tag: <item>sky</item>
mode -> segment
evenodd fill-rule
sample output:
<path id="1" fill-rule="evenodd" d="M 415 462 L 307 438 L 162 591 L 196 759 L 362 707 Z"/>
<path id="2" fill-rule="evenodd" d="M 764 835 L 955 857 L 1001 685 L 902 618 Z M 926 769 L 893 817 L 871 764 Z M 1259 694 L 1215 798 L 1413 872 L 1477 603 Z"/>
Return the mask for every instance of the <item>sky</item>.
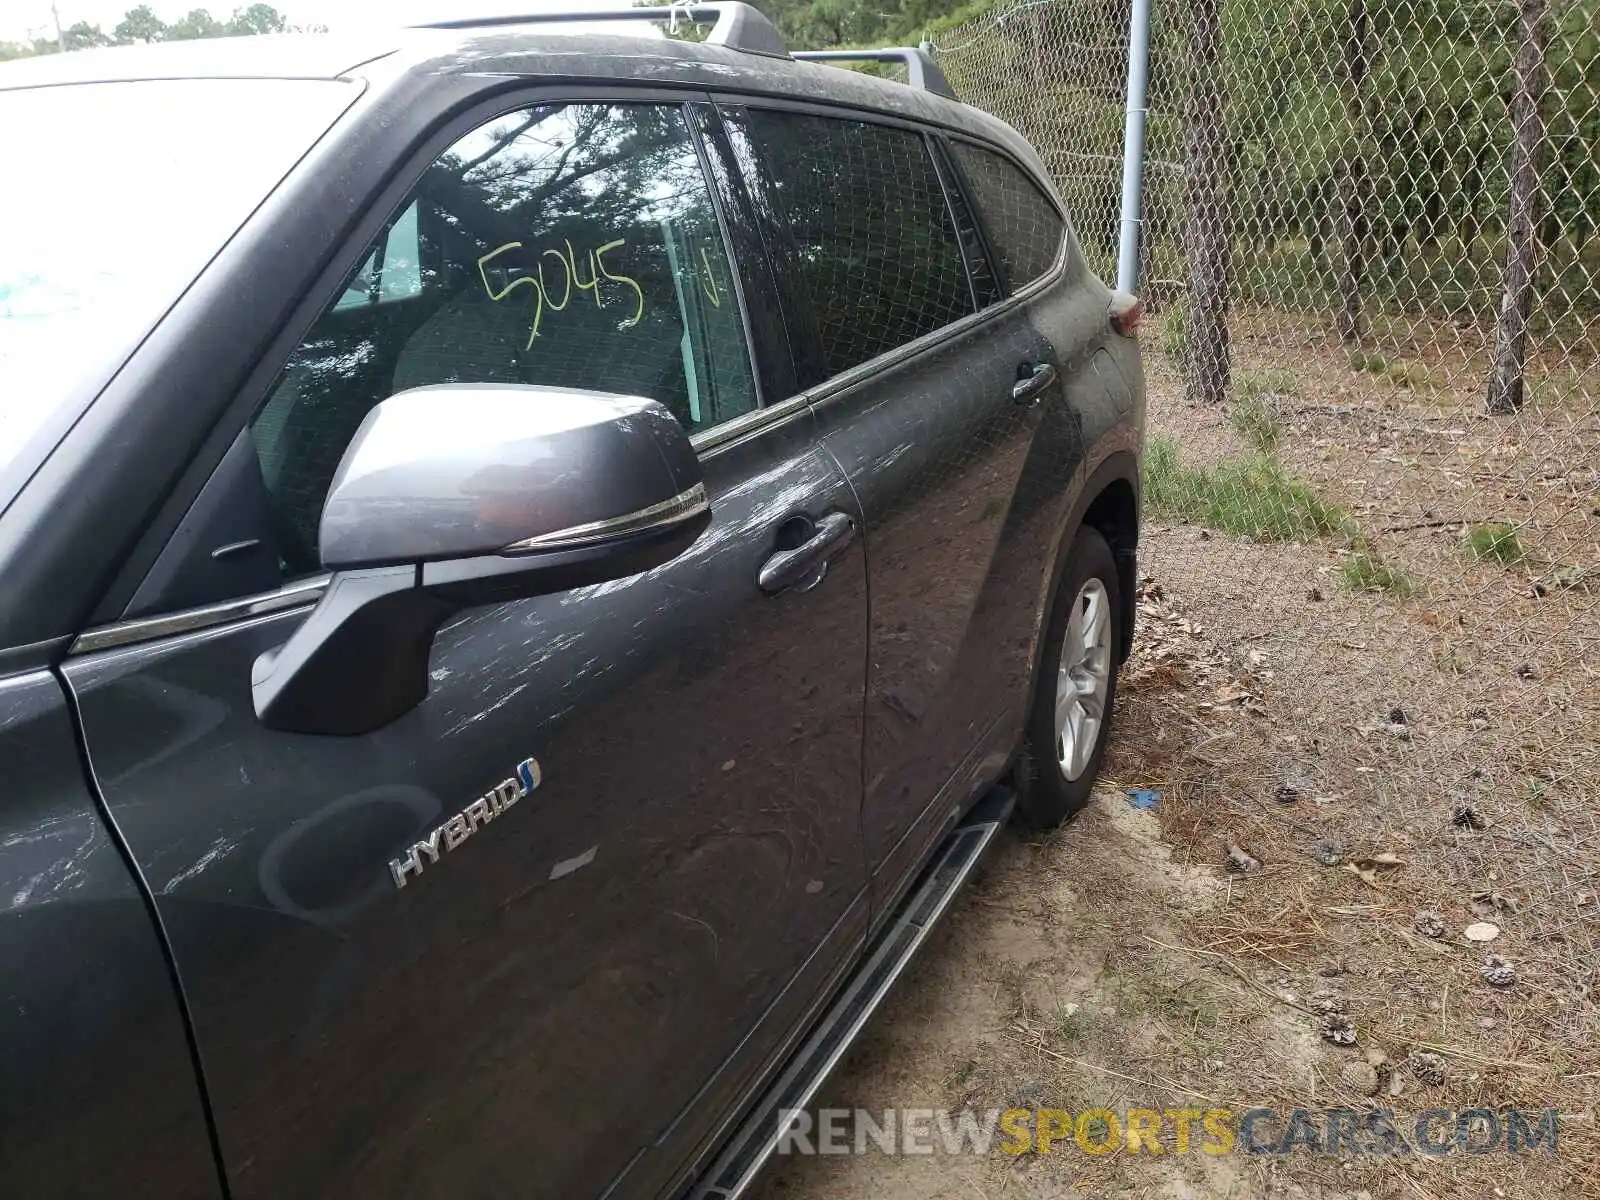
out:
<path id="1" fill-rule="evenodd" d="M 268 0 L 293 24 L 321 24 L 336 29 L 374 25 L 402 25 L 463 14 L 464 6 L 459 0 Z M 55 37 L 51 0 L 0 0 L 0 40 L 24 40 L 30 37 Z M 109 33 L 128 9 L 136 6 L 141 0 L 55 0 L 62 29 L 80 21 L 97 24 Z M 472 14 L 517 13 L 563 8 L 627 7 L 627 0 L 480 0 L 469 7 Z M 246 7 L 251 0 L 145 0 L 160 19 L 171 23 L 195 7 L 205 7 L 217 18 L 227 18 L 235 8 Z"/>

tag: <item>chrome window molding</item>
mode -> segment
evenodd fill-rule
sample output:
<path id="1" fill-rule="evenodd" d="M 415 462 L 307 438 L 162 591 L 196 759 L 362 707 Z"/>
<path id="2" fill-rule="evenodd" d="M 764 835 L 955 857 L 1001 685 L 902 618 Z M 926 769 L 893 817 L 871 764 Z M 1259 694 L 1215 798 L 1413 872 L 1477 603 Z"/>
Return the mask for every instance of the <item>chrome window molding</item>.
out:
<path id="1" fill-rule="evenodd" d="M 205 606 L 109 624 L 84 631 L 69 645 L 68 655 L 79 655 L 201 630 L 312 605 L 320 599 L 332 577 L 325 573 L 293 582 L 278 589 Z M 677 496 L 639 511 L 511 544 L 501 553 L 512 554 L 579 548 L 608 536 L 641 532 L 674 524 L 702 513 L 711 507 L 703 484 L 698 484 Z"/>
<path id="2" fill-rule="evenodd" d="M 754 410 L 717 425 L 698 431 L 691 436 L 691 444 L 698 453 L 708 453 L 724 445 L 779 424 L 805 411 L 808 401 L 807 393 L 800 393 L 771 406 Z"/>
<path id="3" fill-rule="evenodd" d="M 209 628 L 253 617 L 277 613 L 312 604 L 319 600 L 331 577 L 323 574 L 294 582 L 276 590 L 176 612 L 118 622 L 86 630 L 75 639 L 68 649 L 68 655 L 78 655 Z"/>

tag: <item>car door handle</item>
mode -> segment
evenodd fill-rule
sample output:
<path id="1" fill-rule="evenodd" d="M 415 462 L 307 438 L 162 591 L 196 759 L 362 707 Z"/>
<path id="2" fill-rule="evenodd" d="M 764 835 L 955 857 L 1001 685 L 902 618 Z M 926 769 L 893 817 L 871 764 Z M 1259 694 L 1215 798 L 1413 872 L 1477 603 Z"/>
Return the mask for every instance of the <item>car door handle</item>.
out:
<path id="1" fill-rule="evenodd" d="M 1037 404 L 1045 391 L 1057 382 L 1059 373 L 1056 367 L 1049 363 L 1040 363 L 1032 366 L 1031 371 L 1024 377 L 1019 379 L 1012 388 L 1012 399 L 1019 404 Z M 1025 363 L 1022 370 L 1030 370 Z"/>
<path id="2" fill-rule="evenodd" d="M 815 521 L 814 532 L 795 548 L 776 552 L 760 568 L 758 579 L 761 590 L 771 596 L 792 588 L 807 592 L 821 582 L 830 560 L 838 555 L 853 539 L 856 527 L 854 520 L 847 514 L 834 511 Z"/>

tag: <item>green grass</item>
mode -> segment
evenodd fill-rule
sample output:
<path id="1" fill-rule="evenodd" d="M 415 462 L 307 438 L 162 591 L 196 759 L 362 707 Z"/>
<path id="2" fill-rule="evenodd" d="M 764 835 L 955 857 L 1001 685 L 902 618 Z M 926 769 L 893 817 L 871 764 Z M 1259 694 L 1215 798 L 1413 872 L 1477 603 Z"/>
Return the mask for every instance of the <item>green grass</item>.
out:
<path id="1" fill-rule="evenodd" d="M 1265 454 L 1223 462 L 1211 467 L 1188 467 L 1182 462 L 1178 446 L 1171 438 L 1157 435 L 1147 445 L 1144 464 L 1144 500 L 1153 512 L 1184 522 L 1199 524 L 1228 533 L 1270 541 L 1307 539 L 1340 534 L 1355 535 L 1355 525 L 1344 509 L 1319 497 L 1304 482 L 1289 475 L 1277 460 Z"/>
<path id="2" fill-rule="evenodd" d="M 1112 1135 L 1111 1127 L 1104 1117 L 1096 1115 L 1087 1119 L 1083 1126 L 1083 1135 L 1088 1144 L 1097 1148 L 1110 1142 Z"/>
<path id="3" fill-rule="evenodd" d="M 1204 1058 L 1214 1053 L 1222 1022 L 1220 1007 L 1191 981 L 1170 979 L 1138 970 L 1119 974 L 1115 988 L 1117 1012 L 1124 1017 L 1144 1017 L 1160 1023 L 1164 1036 L 1193 1056 Z"/>
<path id="4" fill-rule="evenodd" d="M 1357 351 L 1350 355 L 1350 365 L 1353 370 L 1386 377 L 1393 385 L 1414 389 L 1427 386 L 1431 377 L 1426 367 L 1419 363 L 1409 363 L 1397 360 L 1392 362 L 1380 354 Z"/>
<path id="5" fill-rule="evenodd" d="M 1242 439 L 1263 453 L 1269 453 L 1276 449 L 1281 436 L 1275 406 L 1264 396 L 1243 394 L 1230 405 L 1228 416 L 1229 424 Z"/>
<path id="6" fill-rule="evenodd" d="M 1295 377 L 1290 371 L 1274 369 L 1239 373 L 1238 384 L 1243 395 L 1264 395 L 1278 397 L 1287 397 L 1299 395 L 1299 386 Z"/>
<path id="7" fill-rule="evenodd" d="M 1309 540 L 1326 537 L 1348 538 L 1349 550 L 1340 567 L 1345 588 L 1354 593 L 1378 593 L 1402 600 L 1421 595 L 1424 589 L 1399 568 L 1383 560 L 1345 508 L 1322 498 L 1303 481 L 1290 475 L 1276 458 L 1264 453 L 1244 459 L 1224 461 L 1208 468 L 1185 465 L 1175 440 L 1158 434 L 1147 445 L 1144 466 L 1144 498 L 1151 511 L 1166 517 L 1264 541 Z"/>
<path id="8" fill-rule="evenodd" d="M 1535 777 L 1527 777 L 1525 781 L 1528 793 L 1528 806 L 1530 811 L 1537 812 L 1548 811 L 1551 807 L 1551 799 L 1546 781 Z"/>
<path id="9" fill-rule="evenodd" d="M 1348 357 L 1351 370 L 1383 376 L 1396 386 L 1414 390 L 1430 387 L 1433 376 L 1425 365 L 1417 362 L 1391 361 L 1378 354 L 1355 351 Z"/>
<path id="10" fill-rule="evenodd" d="M 1058 1042 L 1063 1046 L 1070 1046 L 1082 1040 L 1089 1031 L 1089 1024 L 1081 1009 L 1067 1010 L 1063 1009 L 1059 1016 L 1056 1030 Z"/>
<path id="11" fill-rule="evenodd" d="M 1398 386 L 1414 390 L 1422 390 L 1433 386 L 1432 372 L 1421 362 L 1392 363 L 1389 372 L 1390 379 Z"/>
<path id="12" fill-rule="evenodd" d="M 1186 307 L 1177 306 L 1168 310 L 1161 319 L 1157 340 L 1160 351 L 1172 366 L 1181 368 L 1186 360 L 1189 342 L 1188 311 Z"/>
<path id="13" fill-rule="evenodd" d="M 1531 400 L 1566 406 L 1577 405 L 1584 411 L 1591 411 L 1600 400 L 1600 382 L 1591 374 L 1570 368 L 1560 373 L 1551 372 L 1541 375 L 1529 374 L 1525 380 Z"/>
<path id="14" fill-rule="evenodd" d="M 1391 315 L 1410 326 L 1419 312 L 1468 318 L 1491 324 L 1497 316 L 1505 251 L 1504 230 L 1472 240 L 1447 235 L 1423 251 L 1413 246 L 1395 261 L 1374 260 L 1363 290 L 1363 317 L 1376 329 Z M 1335 284 L 1336 247 L 1329 245 L 1320 258 L 1312 255 L 1305 239 L 1283 239 L 1264 248 L 1253 244 L 1247 264 L 1241 267 L 1234 283 L 1238 301 L 1333 315 L 1342 303 Z M 1598 242 L 1591 236 L 1582 255 L 1562 254 L 1543 263 L 1541 293 L 1555 299 L 1535 312 L 1534 323 L 1539 330 L 1553 326 L 1580 331 L 1593 320 L 1597 306 L 1592 281 L 1596 276 Z M 1167 241 L 1148 246 L 1152 261 L 1183 261 L 1180 250 Z"/>
<path id="15" fill-rule="evenodd" d="M 1464 548 L 1469 556 L 1481 561 L 1490 560 L 1509 566 L 1520 562 L 1525 556 L 1514 527 L 1507 523 L 1497 522 L 1473 526 L 1467 533 L 1464 542 Z"/>
<path id="16" fill-rule="evenodd" d="M 1358 537 L 1341 565 L 1341 575 L 1348 590 L 1354 593 L 1380 593 L 1403 599 L 1418 595 L 1422 589 L 1401 570 L 1385 562 Z"/>
<path id="17" fill-rule="evenodd" d="M 1229 408 L 1228 421 L 1240 437 L 1263 453 L 1271 453 L 1282 439 L 1279 418 L 1279 402 L 1282 397 L 1295 394 L 1294 380 L 1282 372 L 1243 373 L 1238 380 L 1238 395 Z"/>

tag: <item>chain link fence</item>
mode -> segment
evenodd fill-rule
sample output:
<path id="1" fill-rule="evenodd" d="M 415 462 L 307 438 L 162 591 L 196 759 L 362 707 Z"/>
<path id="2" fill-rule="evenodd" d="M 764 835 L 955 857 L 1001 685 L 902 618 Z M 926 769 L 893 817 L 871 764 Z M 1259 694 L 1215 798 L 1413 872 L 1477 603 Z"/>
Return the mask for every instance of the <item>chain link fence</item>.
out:
<path id="1" fill-rule="evenodd" d="M 1464 629 L 1475 615 L 1498 646 L 1524 637 L 1527 654 L 1570 664 L 1592 723 L 1574 751 L 1592 765 L 1600 734 L 1596 593 L 1600 590 L 1600 0 L 1157 0 L 1152 35 L 1140 290 L 1147 303 L 1151 408 L 1147 503 L 1152 519 L 1224 533 L 1194 567 L 1199 582 L 1229 574 L 1241 544 L 1298 543 L 1329 553 L 1342 592 L 1442 614 Z M 1118 239 L 1127 44 L 1128 0 L 1027 0 L 943 32 L 934 48 L 961 97 L 1008 120 L 1042 151 L 1095 269 L 1112 278 Z"/>
<path id="2" fill-rule="evenodd" d="M 1147 574 L 1139 653 L 1129 669 L 1121 761 L 1190 794 L 1194 823 L 1311 863 L 1314 834 L 1337 846 L 1314 860 L 1355 861 L 1357 846 L 1394 851 L 1409 864 L 1401 892 L 1448 915 L 1481 915 L 1485 896 L 1520 905 L 1518 952 L 1537 967 L 1546 994 L 1521 998 L 1533 1041 L 1596 1066 L 1600 961 L 1600 159 L 1600 0 L 1154 0 L 1141 273 L 1150 400 L 1141 566 Z M 1092 264 L 1109 281 L 1117 258 L 1129 0 L 1028 0 L 936 35 L 936 58 L 961 97 L 1010 121 L 1041 150 Z M 1470 999 L 1486 990 L 1470 971 L 1460 981 Z M 1552 1075 L 1540 1095 L 1565 1095 Z"/>

